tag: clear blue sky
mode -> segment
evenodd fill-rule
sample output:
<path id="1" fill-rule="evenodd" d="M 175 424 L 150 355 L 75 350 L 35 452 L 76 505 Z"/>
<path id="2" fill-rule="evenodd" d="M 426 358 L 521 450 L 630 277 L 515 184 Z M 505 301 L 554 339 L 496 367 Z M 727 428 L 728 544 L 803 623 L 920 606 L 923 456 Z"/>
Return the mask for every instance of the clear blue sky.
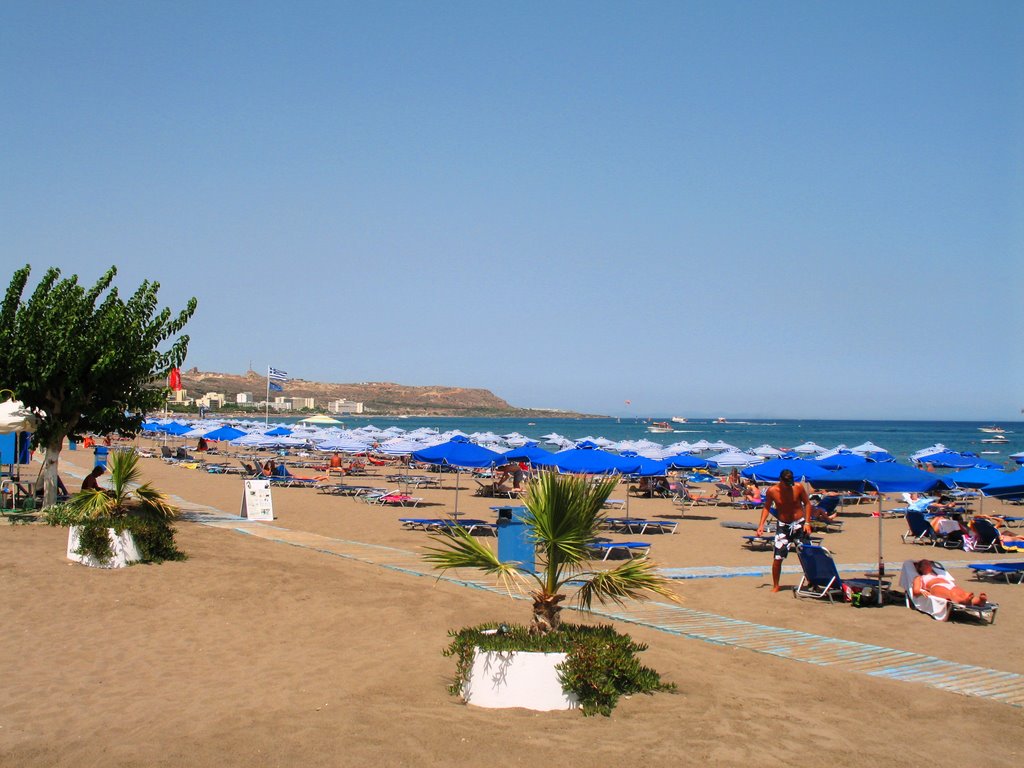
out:
<path id="1" fill-rule="evenodd" d="M 272 365 L 308 379 L 486 387 L 517 405 L 643 415 L 1011 419 L 1024 407 L 1024 3 L 641 2 L 298 2 L 132 2 L 5 3 L 0 8 L 0 267 L 56 265 L 90 279 L 117 263 L 125 290 L 147 277 L 161 281 L 163 301 L 177 309 L 193 294 L 199 299 L 187 366 L 235 372 Z"/>

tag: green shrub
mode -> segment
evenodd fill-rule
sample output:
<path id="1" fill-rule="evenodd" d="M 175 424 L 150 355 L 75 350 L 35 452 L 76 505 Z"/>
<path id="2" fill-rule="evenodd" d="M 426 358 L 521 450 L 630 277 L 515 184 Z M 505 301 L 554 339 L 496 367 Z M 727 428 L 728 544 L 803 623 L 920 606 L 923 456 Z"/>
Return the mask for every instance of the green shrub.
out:
<path id="1" fill-rule="evenodd" d="M 68 523 L 80 526 L 79 546 L 75 553 L 85 556 L 91 556 L 101 563 L 105 563 L 113 554 L 107 531 L 112 527 L 117 534 L 127 531 L 131 532 L 143 563 L 159 563 L 169 560 L 185 560 L 188 556 L 178 549 L 174 540 L 175 529 L 167 520 L 130 516 L 111 519 L 107 518 L 96 518 Z"/>
<path id="2" fill-rule="evenodd" d="M 448 689 L 452 695 L 460 695 L 469 676 L 476 648 L 487 651 L 565 652 L 568 658 L 557 667 L 563 689 L 576 695 L 585 716 L 600 715 L 609 716 L 621 695 L 677 690 L 675 684 L 663 682 L 657 672 L 640 664 L 635 654 L 647 649 L 646 645 L 633 641 L 629 635 L 618 634 L 610 625 L 593 626 L 564 624 L 557 630 L 544 634 L 532 634 L 524 626 L 490 623 L 449 632 L 453 640 L 442 654 L 456 657 L 456 677 Z M 484 633 L 497 628 L 496 634 Z"/>

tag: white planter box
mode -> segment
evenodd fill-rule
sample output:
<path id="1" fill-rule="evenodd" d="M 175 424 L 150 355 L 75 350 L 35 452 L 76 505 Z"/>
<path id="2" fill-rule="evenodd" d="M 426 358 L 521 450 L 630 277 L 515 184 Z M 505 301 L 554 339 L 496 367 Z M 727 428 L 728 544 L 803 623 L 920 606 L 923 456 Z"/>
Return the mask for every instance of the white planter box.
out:
<path id="1" fill-rule="evenodd" d="M 126 531 L 117 535 L 113 529 L 107 529 L 113 553 L 110 559 L 104 563 L 98 561 L 93 557 L 75 553 L 79 546 L 81 526 L 71 526 L 69 532 L 67 554 L 68 559 L 91 567 L 104 568 L 122 568 L 141 560 L 136 544 L 130 532 Z"/>
<path id="2" fill-rule="evenodd" d="M 564 661 L 567 653 L 513 652 L 483 651 L 476 649 L 472 669 L 463 689 L 463 698 L 468 704 L 488 708 L 508 708 L 517 707 L 540 711 L 566 710 L 578 708 L 579 704 L 574 694 L 563 691 L 555 666 Z"/>

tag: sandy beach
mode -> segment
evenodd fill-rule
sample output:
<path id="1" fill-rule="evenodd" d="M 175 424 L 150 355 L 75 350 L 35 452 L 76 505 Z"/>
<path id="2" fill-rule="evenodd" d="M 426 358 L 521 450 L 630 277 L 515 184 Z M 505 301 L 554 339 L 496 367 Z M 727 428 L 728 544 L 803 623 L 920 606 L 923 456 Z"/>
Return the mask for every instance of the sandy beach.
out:
<path id="1" fill-rule="evenodd" d="M 90 570 L 65 560 L 67 531 L 42 525 L 0 526 L 0 611 L 7 647 L 0 666 L 0 762 L 3 766 L 340 765 L 435 766 L 524 765 L 575 766 L 768 765 L 812 758 L 837 767 L 892 762 L 937 765 L 1019 765 L 1021 709 L 991 700 L 707 642 L 624 622 L 616 626 L 651 646 L 642 659 L 678 686 L 678 693 L 624 699 L 610 718 L 584 718 L 579 714 L 477 709 L 446 693 L 454 662 L 441 656 L 449 629 L 491 620 L 527 622 L 528 604 L 507 597 L 197 522 L 180 521 L 177 537 L 189 560 L 115 571 Z M 676 582 L 683 607 L 776 627 L 929 655 L 953 662 L 1024 674 L 1024 661 L 1016 651 L 1024 625 L 1024 585 L 987 584 L 982 588 L 1001 607 L 995 624 L 939 623 L 897 605 L 870 610 L 770 593 L 769 577 L 696 578 Z M 443 489 L 418 490 L 426 504 L 415 510 L 371 505 L 302 488 L 274 489 L 275 527 L 416 552 L 427 542 L 426 533 L 402 529 L 397 518 L 445 516 L 452 509 L 454 477 L 445 476 Z M 748 552 L 739 546 L 741 531 L 720 527 L 721 520 L 756 520 L 756 513 L 716 507 L 689 508 L 674 535 L 630 536 L 653 542 L 652 557 L 663 567 L 770 566 L 770 552 Z M 147 480 L 186 503 L 237 515 L 242 485 L 238 476 L 214 475 L 147 458 L 142 465 Z M 826 536 L 839 563 L 872 563 L 877 557 L 877 521 L 867 505 L 847 510 L 844 533 Z M 979 589 L 962 564 L 1020 557 L 947 551 L 900 543 L 903 520 L 883 520 L 887 561 L 932 556 L 948 564 L 961 585 Z M 463 476 L 459 511 L 489 520 L 494 500 L 472 496 L 473 482 Z M 632 516 L 675 519 L 680 511 L 667 500 L 632 499 Z M 69 488 L 77 489 L 92 454 L 64 451 L 61 462 Z M 387 485 L 372 475 L 352 483 Z"/>

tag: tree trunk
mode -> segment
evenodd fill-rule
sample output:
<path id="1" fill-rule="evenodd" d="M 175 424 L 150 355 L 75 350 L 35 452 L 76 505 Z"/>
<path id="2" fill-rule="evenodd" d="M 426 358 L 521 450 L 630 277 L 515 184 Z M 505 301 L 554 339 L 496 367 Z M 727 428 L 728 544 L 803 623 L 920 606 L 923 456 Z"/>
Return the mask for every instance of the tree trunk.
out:
<path id="1" fill-rule="evenodd" d="M 44 491 L 42 507 L 46 508 L 56 503 L 58 491 L 58 462 L 63 443 L 63 435 L 52 437 L 46 446 L 41 473 Z"/>
<path id="2" fill-rule="evenodd" d="M 564 595 L 555 594 L 533 593 L 533 618 L 529 630 L 531 634 L 546 634 L 559 628 L 561 622 L 560 615 L 562 609 L 558 604 L 564 599 Z"/>

